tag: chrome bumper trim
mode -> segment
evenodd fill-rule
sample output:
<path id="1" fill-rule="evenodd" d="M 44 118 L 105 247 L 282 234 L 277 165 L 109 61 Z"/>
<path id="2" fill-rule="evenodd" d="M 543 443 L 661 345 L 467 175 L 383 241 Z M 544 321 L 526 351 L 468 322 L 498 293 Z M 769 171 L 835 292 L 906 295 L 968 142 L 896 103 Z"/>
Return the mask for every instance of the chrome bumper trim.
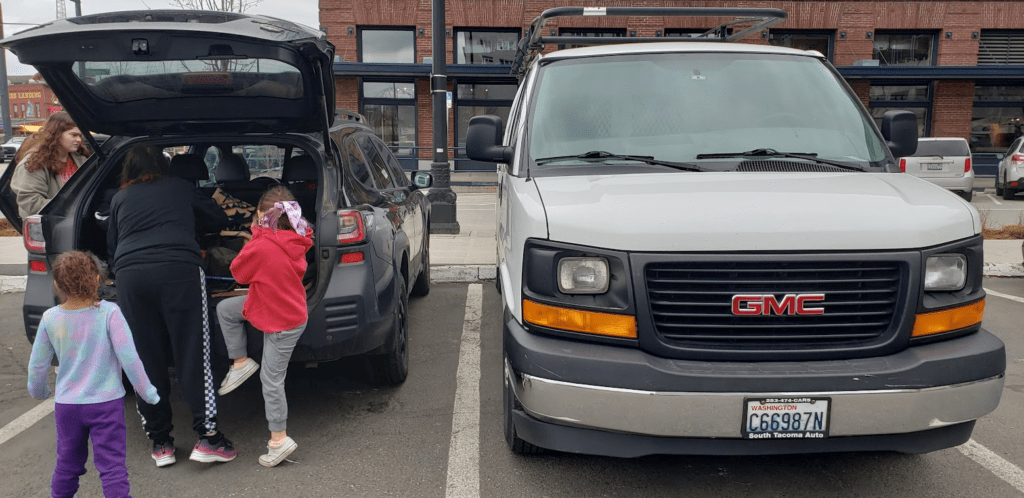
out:
<path id="1" fill-rule="evenodd" d="M 744 397 L 831 397 L 830 436 L 854 436 L 907 433 L 937 428 L 977 419 L 993 411 L 999 403 L 1004 383 L 1004 375 L 967 383 L 923 389 L 901 389 L 868 391 L 812 392 L 707 393 L 689 392 L 655 392 L 603 387 L 557 381 L 514 372 L 506 359 L 505 375 L 525 411 L 534 418 L 569 426 L 654 436 L 710 438 L 741 438 Z"/>

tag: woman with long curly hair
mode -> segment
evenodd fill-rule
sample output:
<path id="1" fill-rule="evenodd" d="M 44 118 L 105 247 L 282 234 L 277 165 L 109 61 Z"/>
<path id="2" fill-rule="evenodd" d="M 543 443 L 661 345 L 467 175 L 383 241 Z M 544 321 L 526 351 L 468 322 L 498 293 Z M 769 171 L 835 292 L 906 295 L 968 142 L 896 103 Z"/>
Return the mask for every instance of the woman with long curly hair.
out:
<path id="1" fill-rule="evenodd" d="M 11 189 L 16 194 L 19 214 L 22 218 L 37 214 L 57 193 L 85 161 L 91 153 L 84 145 L 82 133 L 66 112 L 60 111 L 51 115 L 38 133 L 37 145 L 26 152 L 17 164 L 11 182 Z"/>

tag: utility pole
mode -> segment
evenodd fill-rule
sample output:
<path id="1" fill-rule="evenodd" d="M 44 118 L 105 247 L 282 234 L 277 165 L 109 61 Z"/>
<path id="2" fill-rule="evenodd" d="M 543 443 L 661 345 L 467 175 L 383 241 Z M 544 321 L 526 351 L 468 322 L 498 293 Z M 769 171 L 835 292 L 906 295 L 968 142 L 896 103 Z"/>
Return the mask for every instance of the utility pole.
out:
<path id="1" fill-rule="evenodd" d="M 430 233 L 457 234 L 461 231 L 456 215 L 456 194 L 450 189 L 450 166 L 447 156 L 448 129 L 447 114 L 446 47 L 445 0 L 432 0 L 432 71 L 430 81 L 433 109 L 433 161 L 430 169 L 435 182 L 428 195 L 431 202 L 431 214 Z"/>
<path id="2" fill-rule="evenodd" d="M 5 143 L 11 138 L 13 133 L 12 128 L 13 124 L 11 123 L 8 83 L 8 79 L 6 63 L 6 50 L 0 49 L 0 117 L 2 117 L 3 131 L 3 142 Z M 3 21 L 2 5 L 0 5 L 0 39 L 4 38 L 2 19 Z"/>

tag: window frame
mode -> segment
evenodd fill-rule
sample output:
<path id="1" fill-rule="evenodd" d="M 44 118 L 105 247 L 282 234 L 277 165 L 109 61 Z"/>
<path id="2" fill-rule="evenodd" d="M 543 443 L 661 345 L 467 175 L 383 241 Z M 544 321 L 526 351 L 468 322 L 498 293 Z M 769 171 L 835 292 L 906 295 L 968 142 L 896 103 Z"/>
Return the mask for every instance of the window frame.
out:
<path id="1" fill-rule="evenodd" d="M 460 107 L 507 107 L 509 111 L 509 117 L 511 121 L 512 106 L 519 88 L 516 88 L 511 99 L 494 99 L 462 98 L 459 89 L 459 85 L 503 85 L 517 87 L 514 81 L 495 79 L 462 79 L 454 81 L 453 86 L 453 128 L 452 132 L 455 148 L 456 166 L 455 170 L 493 170 L 494 163 L 470 160 L 466 155 L 465 148 L 459 146 L 461 134 L 460 125 Z M 503 123 L 507 129 L 509 123 Z"/>
<path id="2" fill-rule="evenodd" d="M 1019 109 L 1024 119 L 1024 96 L 1017 100 L 977 100 L 977 87 L 1006 86 L 1024 87 L 1024 83 L 1018 81 L 1010 80 L 1006 81 L 1002 80 L 992 80 L 990 81 L 975 81 L 975 95 L 972 104 L 972 116 L 971 135 L 976 134 L 973 130 L 974 124 L 974 110 L 980 108 L 1012 108 Z M 975 152 L 972 144 L 972 154 L 977 153 L 994 153 L 992 152 Z M 1015 139 L 1022 137 L 1015 137 Z"/>
<path id="3" fill-rule="evenodd" d="M 875 30 L 872 34 L 872 60 L 879 60 L 879 66 L 884 67 L 933 67 L 937 66 L 938 47 L 938 31 L 934 30 Z M 873 59 L 876 52 L 875 45 L 880 35 L 901 35 L 914 36 L 927 35 L 931 37 L 930 64 L 926 66 L 914 66 L 898 64 L 882 64 L 882 59 Z"/>
<path id="4" fill-rule="evenodd" d="M 399 154 L 391 151 L 396 157 L 408 159 L 417 157 L 418 138 L 419 132 L 418 105 L 416 87 L 416 80 L 412 78 L 382 79 L 378 78 L 363 78 L 358 79 L 359 95 L 359 111 L 362 116 L 367 117 L 366 106 L 407 106 L 412 108 L 414 117 L 413 128 L 414 135 L 410 154 Z M 382 97 L 367 97 L 364 92 L 364 83 L 411 83 L 413 90 L 412 98 Z M 372 128 L 372 124 L 368 121 L 366 125 Z M 391 145 L 385 144 L 390 149 Z M 397 146 L 400 150 L 403 146 Z"/>
<path id="5" fill-rule="evenodd" d="M 378 63 L 401 64 L 415 64 L 417 60 L 416 41 L 416 30 L 415 26 L 380 26 L 375 25 L 371 26 L 357 26 L 356 31 L 356 38 L 357 58 L 359 62 L 364 62 L 364 47 L 362 37 L 364 32 L 371 31 L 385 31 L 408 32 L 412 38 L 412 46 L 413 52 L 412 57 L 412 61 L 408 62 L 376 62 Z"/>
<path id="6" fill-rule="evenodd" d="M 627 28 L 591 28 L 569 27 L 560 27 L 558 30 L 558 36 L 587 36 L 587 34 L 616 34 L 621 33 L 621 36 L 611 36 L 614 37 L 627 37 L 628 33 Z M 563 50 L 567 48 L 576 48 L 576 46 L 569 46 L 566 44 L 558 44 L 558 50 Z"/>
<path id="7" fill-rule="evenodd" d="M 923 108 L 926 110 L 923 137 L 930 137 L 932 132 L 933 108 L 935 89 L 935 82 L 930 80 L 911 80 L 907 81 L 899 80 L 872 80 L 869 84 L 869 96 L 868 107 L 869 111 L 876 108 L 890 108 L 890 110 L 894 110 L 914 108 Z M 876 86 L 927 86 L 927 99 L 914 101 L 870 100 L 870 87 Z"/>
<path id="8" fill-rule="evenodd" d="M 458 64 L 459 52 L 458 38 L 460 33 L 470 33 L 474 32 L 487 33 L 503 33 L 510 34 L 514 33 L 516 36 L 516 48 L 522 37 L 522 28 L 484 27 L 459 27 L 453 29 L 452 42 L 452 58 L 453 64 Z M 462 65 L 502 65 L 499 63 L 477 63 L 467 62 Z"/>
<path id="9" fill-rule="evenodd" d="M 771 44 L 772 36 L 777 34 L 782 36 L 787 35 L 827 35 L 827 53 L 823 54 L 830 63 L 834 60 L 835 44 L 835 30 L 805 29 L 771 29 L 768 33 L 768 44 L 774 46 L 781 46 Z"/>

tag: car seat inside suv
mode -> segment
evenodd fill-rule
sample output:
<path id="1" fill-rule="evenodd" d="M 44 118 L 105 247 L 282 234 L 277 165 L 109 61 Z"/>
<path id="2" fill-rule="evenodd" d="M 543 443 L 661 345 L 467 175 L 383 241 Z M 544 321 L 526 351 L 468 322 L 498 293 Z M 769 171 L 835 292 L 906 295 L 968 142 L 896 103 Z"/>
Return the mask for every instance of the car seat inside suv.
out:
<path id="1" fill-rule="evenodd" d="M 315 205 L 318 183 L 318 173 L 316 163 L 310 155 L 299 155 L 287 158 L 282 166 L 281 180 L 291 191 L 302 209 L 304 217 L 312 220 L 312 215 L 315 211 Z"/>

